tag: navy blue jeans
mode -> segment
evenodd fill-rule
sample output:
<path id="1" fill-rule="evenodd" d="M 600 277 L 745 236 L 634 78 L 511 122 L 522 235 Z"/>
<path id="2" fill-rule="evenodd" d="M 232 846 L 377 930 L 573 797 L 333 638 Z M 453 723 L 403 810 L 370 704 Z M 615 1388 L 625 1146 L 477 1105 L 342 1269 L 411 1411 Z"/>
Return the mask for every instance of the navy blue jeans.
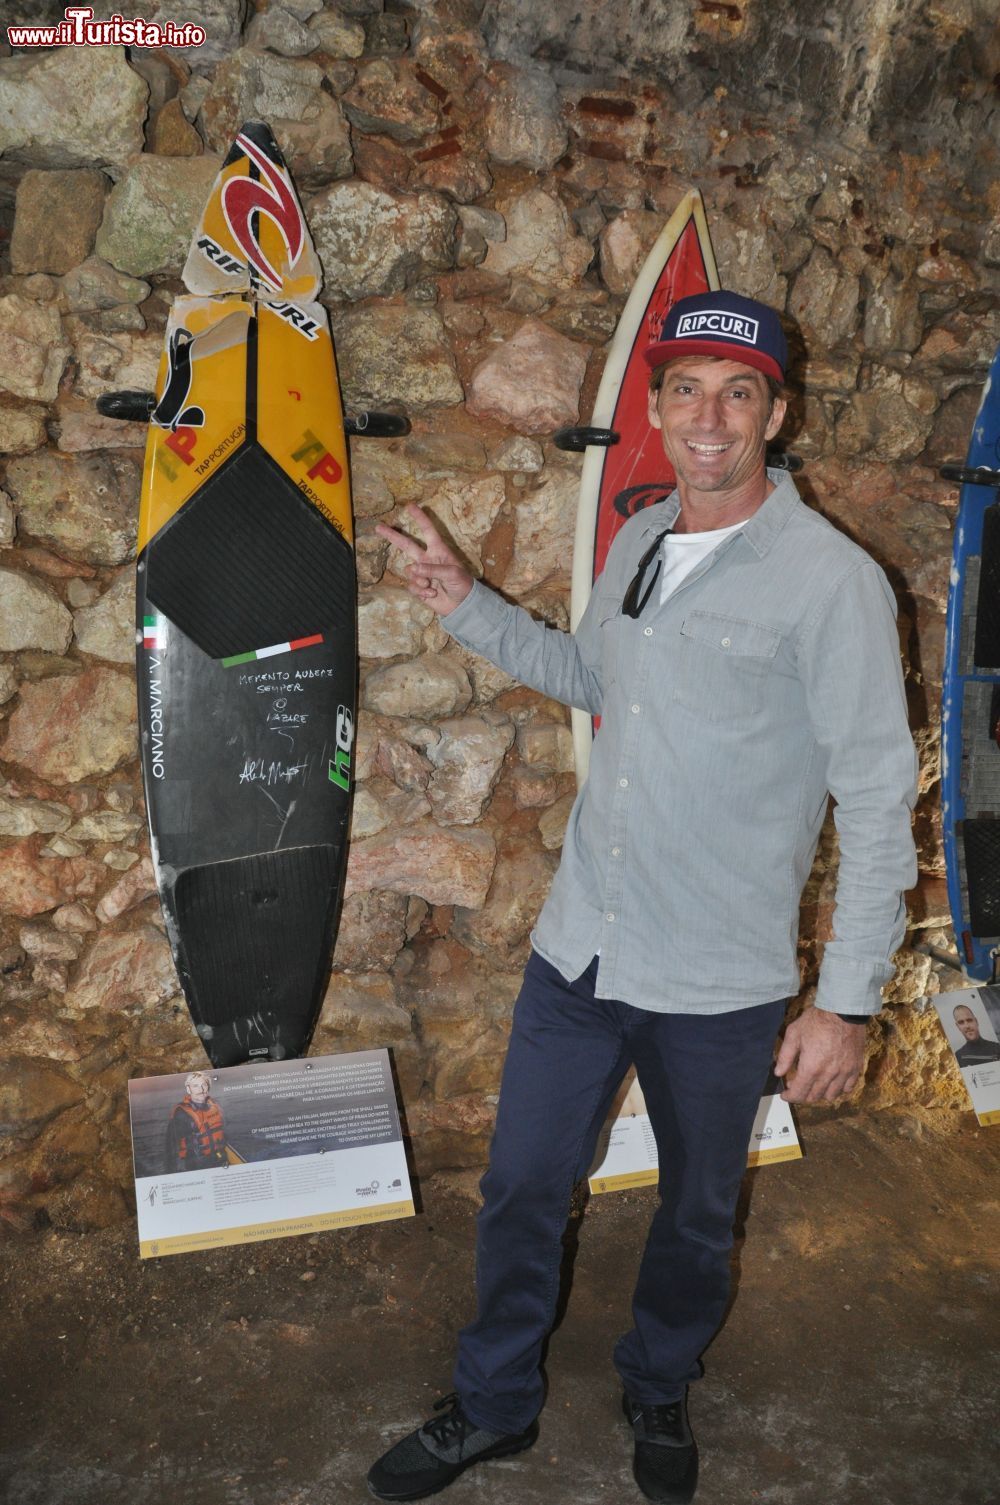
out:
<path id="1" fill-rule="evenodd" d="M 630 1063 L 635 1063 L 658 1146 L 660 1205 L 652 1221 L 633 1299 L 633 1328 L 615 1346 L 614 1363 L 631 1397 L 645 1404 L 674 1402 L 700 1371 L 699 1357 L 719 1327 L 728 1297 L 732 1227 L 753 1124 L 787 999 L 709 1016 L 657 1013 L 594 997 L 597 960 L 573 983 L 533 952 L 516 1006 L 477 1232 L 477 1318 L 461 1332 L 454 1381 L 466 1412 L 476 1424 L 504 1433 L 524 1430 L 542 1407 L 540 1355 L 557 1303 L 562 1238 L 573 1187 L 589 1170 L 610 1103 Z"/>

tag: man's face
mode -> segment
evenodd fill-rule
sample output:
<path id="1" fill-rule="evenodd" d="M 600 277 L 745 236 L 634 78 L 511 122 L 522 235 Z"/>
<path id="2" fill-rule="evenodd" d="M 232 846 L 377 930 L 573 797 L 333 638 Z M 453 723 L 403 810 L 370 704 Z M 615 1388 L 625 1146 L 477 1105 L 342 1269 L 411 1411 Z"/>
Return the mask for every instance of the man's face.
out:
<path id="1" fill-rule="evenodd" d="M 765 376 L 760 371 L 733 360 L 697 357 L 676 359 L 667 366 L 660 389 L 649 394 L 648 417 L 652 426 L 660 429 L 664 450 L 682 487 L 703 494 L 722 505 L 737 495 L 762 468 L 766 443 L 778 433 L 787 406 L 779 397 L 772 405 Z"/>
<path id="2" fill-rule="evenodd" d="M 195 1077 L 190 1081 L 188 1091 L 191 1099 L 194 1103 L 199 1104 L 203 1103 L 207 1100 L 209 1093 L 209 1085 L 207 1081 L 204 1077 Z"/>
<path id="3" fill-rule="evenodd" d="M 954 1017 L 957 1027 L 967 1041 L 972 1042 L 980 1039 L 980 1026 L 972 1010 L 966 1006 L 958 1006 L 954 1012 Z"/>

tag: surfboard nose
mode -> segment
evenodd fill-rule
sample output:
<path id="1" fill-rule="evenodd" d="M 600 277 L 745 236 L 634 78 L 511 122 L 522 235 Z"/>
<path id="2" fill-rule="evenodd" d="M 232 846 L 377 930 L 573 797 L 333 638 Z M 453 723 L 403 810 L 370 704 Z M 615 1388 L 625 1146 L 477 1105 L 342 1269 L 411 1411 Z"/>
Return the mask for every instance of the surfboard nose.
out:
<path id="1" fill-rule="evenodd" d="M 224 160 L 195 233 L 183 273 L 184 285 L 194 294 L 246 293 L 266 301 L 314 302 L 322 285 L 320 264 L 289 171 L 271 128 L 262 121 L 248 121 L 242 126 Z"/>
<path id="2" fill-rule="evenodd" d="M 251 141 L 274 164 L 287 172 L 287 166 L 271 127 L 265 121 L 254 120 L 244 122 L 232 144 L 223 164 L 224 168 L 238 161 L 244 152 L 241 141 Z"/>

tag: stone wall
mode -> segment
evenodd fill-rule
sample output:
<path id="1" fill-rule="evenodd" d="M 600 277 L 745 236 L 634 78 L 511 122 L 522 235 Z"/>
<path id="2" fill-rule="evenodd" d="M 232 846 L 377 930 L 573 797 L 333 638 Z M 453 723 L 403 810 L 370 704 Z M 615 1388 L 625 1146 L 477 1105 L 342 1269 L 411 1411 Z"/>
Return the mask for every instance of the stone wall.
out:
<path id="1" fill-rule="evenodd" d="M 0 56 L 0 453 L 0 1028 L 0 1206 L 9 1227 L 102 1225 L 126 1216 L 130 1168 L 124 1085 L 129 1075 L 181 1070 L 204 1059 L 179 994 L 152 886 L 135 742 L 132 587 L 143 428 L 98 417 L 100 391 L 150 385 L 191 230 L 226 146 L 245 117 L 270 120 L 296 176 L 321 256 L 347 405 L 400 406 L 414 419 L 408 439 L 352 448 L 360 575 L 361 717 L 348 897 L 316 1050 L 391 1045 L 418 1170 L 483 1163 L 511 1008 L 530 928 L 554 871 L 573 788 L 567 713 L 461 650 L 401 587 L 395 558 L 373 530 L 411 499 L 426 504 L 482 576 L 554 623 L 565 624 L 578 464 L 551 445 L 555 427 L 588 416 L 607 343 L 643 254 L 687 185 L 703 188 L 723 282 L 783 308 L 797 357 L 790 443 L 807 461 L 801 484 L 810 502 L 870 549 L 899 594 L 901 643 L 922 767 L 914 936 L 949 946 L 938 813 L 938 705 L 954 489 L 937 478 L 938 462 L 961 455 L 999 328 L 1000 213 L 995 75 L 1000 65 L 992 0 L 853 0 L 828 14 L 785 0 L 573 0 L 527 1 L 201 0 L 208 44 L 186 53 L 67 48 Z M 964 1095 L 926 996 L 957 981 L 908 948 L 872 1042 L 863 1103 L 961 1104 Z M 827 835 L 804 901 L 803 998 L 807 999 L 831 916 L 833 835 Z M 180 0 L 148 0 L 146 19 L 191 19 Z M 62 6 L 31 0 L 23 20 L 59 18 Z"/>

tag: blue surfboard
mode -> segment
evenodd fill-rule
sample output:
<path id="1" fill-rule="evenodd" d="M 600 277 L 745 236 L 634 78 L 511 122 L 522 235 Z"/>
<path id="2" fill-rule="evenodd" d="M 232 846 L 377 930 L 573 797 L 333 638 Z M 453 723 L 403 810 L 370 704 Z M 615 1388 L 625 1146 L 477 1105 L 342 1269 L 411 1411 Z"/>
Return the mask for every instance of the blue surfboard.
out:
<path id="1" fill-rule="evenodd" d="M 965 468 L 946 467 L 941 473 L 962 480 L 956 525 L 947 614 L 942 713 L 942 801 L 948 896 L 961 961 L 970 980 L 994 983 L 1000 942 L 1000 352 L 997 348 L 973 428 Z"/>

